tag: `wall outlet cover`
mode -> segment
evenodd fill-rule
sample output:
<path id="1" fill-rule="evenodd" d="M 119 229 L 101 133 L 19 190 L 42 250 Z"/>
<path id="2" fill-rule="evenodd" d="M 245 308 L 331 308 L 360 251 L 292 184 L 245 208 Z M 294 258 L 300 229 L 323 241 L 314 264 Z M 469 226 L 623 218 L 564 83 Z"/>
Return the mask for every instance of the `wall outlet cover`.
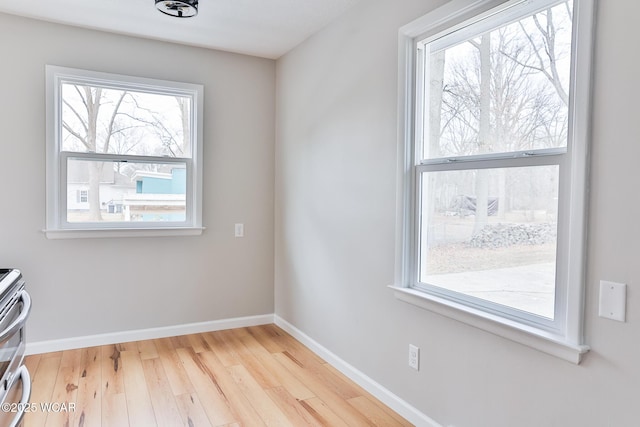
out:
<path id="1" fill-rule="evenodd" d="M 409 347 L 409 359 L 408 363 L 410 367 L 416 370 L 419 370 L 419 354 L 420 350 L 417 346 L 410 344 Z"/>
<path id="2" fill-rule="evenodd" d="M 600 281 L 599 314 L 600 317 L 606 318 L 622 322 L 625 322 L 626 314 L 626 284 L 604 281 Z"/>

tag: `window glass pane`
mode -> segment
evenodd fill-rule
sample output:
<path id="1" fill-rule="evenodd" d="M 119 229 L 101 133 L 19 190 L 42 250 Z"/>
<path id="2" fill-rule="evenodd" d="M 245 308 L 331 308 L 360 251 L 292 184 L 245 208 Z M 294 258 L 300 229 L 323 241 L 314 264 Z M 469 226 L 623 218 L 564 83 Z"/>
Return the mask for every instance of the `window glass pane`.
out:
<path id="1" fill-rule="evenodd" d="M 108 161 L 103 162 L 77 159 L 67 159 L 67 221 L 71 223 L 84 222 L 184 222 L 186 218 L 186 165 L 179 163 L 139 163 Z"/>
<path id="2" fill-rule="evenodd" d="M 422 193 L 420 211 L 420 262 L 419 281 L 552 319 L 554 314 L 559 166 L 545 166 L 436 172 L 424 172 L 421 177 Z"/>
<path id="3" fill-rule="evenodd" d="M 62 134 L 61 151 L 88 152 L 152 156 L 191 157 L 191 97 L 147 93 L 67 83 L 62 83 L 61 88 L 62 106 L 61 121 Z"/>
<path id="4" fill-rule="evenodd" d="M 563 147 L 567 146 L 568 106 L 572 21 L 572 2 L 566 2 L 522 19 L 425 55 L 425 84 L 422 157 L 425 159 Z M 437 43 L 443 45 L 444 38 Z M 424 51 L 429 52 L 429 44 Z"/>

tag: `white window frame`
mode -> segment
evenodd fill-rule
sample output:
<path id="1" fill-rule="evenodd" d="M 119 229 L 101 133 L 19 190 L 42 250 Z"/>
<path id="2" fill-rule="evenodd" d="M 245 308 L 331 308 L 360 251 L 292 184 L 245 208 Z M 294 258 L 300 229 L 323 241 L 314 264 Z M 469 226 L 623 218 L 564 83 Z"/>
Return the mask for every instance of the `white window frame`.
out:
<path id="1" fill-rule="evenodd" d="M 391 287 L 396 298 L 577 364 L 590 349 L 584 342 L 583 329 L 584 272 L 585 266 L 588 161 L 590 129 L 590 101 L 594 0 L 574 0 L 574 16 L 569 110 L 569 138 L 567 150 L 551 150 L 538 156 L 521 155 L 505 162 L 516 165 L 562 164 L 566 172 L 561 183 L 558 222 L 559 244 L 555 320 L 549 324 L 511 315 L 508 310 L 502 311 L 491 304 L 475 304 L 447 293 L 437 292 L 417 285 L 417 230 L 416 205 L 418 201 L 417 178 L 419 171 L 426 167 L 417 160 L 416 139 L 417 118 L 416 95 L 419 85 L 417 51 L 419 41 L 460 30 L 464 32 L 470 21 L 477 21 L 501 11 L 508 13 L 524 7 L 532 13 L 559 2 L 556 0 L 454 0 L 403 27 L 399 30 L 398 143 L 398 167 L 396 243 L 396 263 L 394 283 Z M 457 167 L 472 169 L 474 164 L 488 167 L 482 155 L 466 158 L 468 164 Z M 427 162 L 429 170 L 436 170 L 441 166 L 437 160 Z"/>
<path id="2" fill-rule="evenodd" d="M 202 225 L 203 111 L 203 99 L 204 89 L 201 85 L 122 75 L 47 65 L 46 70 L 46 206 L 46 237 L 52 239 L 98 237 L 170 236 L 199 235 L 204 229 Z M 191 98 L 191 157 L 187 158 L 91 153 L 65 152 L 61 150 L 62 131 L 61 120 L 62 103 L 61 88 L 63 83 L 77 84 L 174 96 L 181 96 Z M 99 161 L 123 161 L 185 165 L 187 171 L 186 194 L 186 220 L 177 222 L 119 222 L 115 223 L 103 222 L 68 222 L 66 218 L 67 200 L 67 159 Z"/>

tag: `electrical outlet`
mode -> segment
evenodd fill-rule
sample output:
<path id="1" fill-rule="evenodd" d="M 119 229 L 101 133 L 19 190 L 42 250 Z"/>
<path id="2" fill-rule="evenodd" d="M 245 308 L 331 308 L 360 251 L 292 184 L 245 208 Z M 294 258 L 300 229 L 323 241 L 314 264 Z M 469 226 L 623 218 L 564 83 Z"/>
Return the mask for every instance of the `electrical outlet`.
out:
<path id="1" fill-rule="evenodd" d="M 409 347 L 409 358 L 408 362 L 409 366 L 410 367 L 416 370 L 419 370 L 419 358 L 420 350 L 417 346 L 410 344 Z"/>
<path id="2" fill-rule="evenodd" d="M 244 237 L 244 224 L 240 223 L 236 223 L 234 227 L 234 231 L 235 237 Z"/>

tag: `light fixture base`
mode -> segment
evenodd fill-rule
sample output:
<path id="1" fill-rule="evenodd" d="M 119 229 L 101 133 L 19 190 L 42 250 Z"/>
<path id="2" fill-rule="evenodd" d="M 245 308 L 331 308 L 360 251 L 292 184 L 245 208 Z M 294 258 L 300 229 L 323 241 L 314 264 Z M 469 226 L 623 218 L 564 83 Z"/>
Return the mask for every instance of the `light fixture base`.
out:
<path id="1" fill-rule="evenodd" d="M 155 0 L 155 4 L 157 9 L 163 13 L 171 16 L 183 18 L 196 16 L 198 12 L 198 0 Z"/>

